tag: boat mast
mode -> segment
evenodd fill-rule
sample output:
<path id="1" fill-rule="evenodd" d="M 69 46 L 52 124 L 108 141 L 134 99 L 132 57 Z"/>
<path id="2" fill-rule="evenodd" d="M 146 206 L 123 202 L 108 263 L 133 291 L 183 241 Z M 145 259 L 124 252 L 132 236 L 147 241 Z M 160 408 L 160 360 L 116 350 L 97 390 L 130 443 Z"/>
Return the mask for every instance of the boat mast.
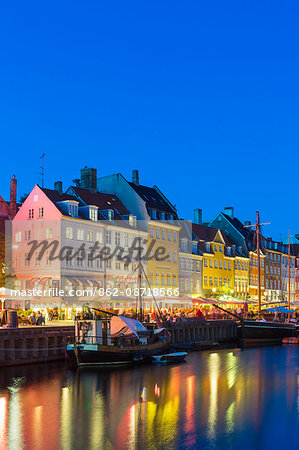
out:
<path id="1" fill-rule="evenodd" d="M 267 225 L 271 223 L 262 223 L 261 225 L 260 220 L 259 211 L 256 211 L 256 224 L 252 225 L 246 225 L 243 227 L 248 228 L 255 227 L 256 233 L 256 237 L 257 241 L 256 245 L 257 259 L 258 279 L 258 283 L 257 287 L 258 293 L 258 319 L 260 319 L 261 309 L 261 297 L 260 268 L 260 237 L 259 239 L 260 233 L 260 229 L 262 225 Z"/>
<path id="2" fill-rule="evenodd" d="M 291 278 L 290 274 L 291 264 L 291 253 L 290 236 L 290 228 L 289 230 L 289 234 L 288 251 L 288 308 L 290 311 L 291 301 L 291 294 L 290 290 L 291 286 Z"/>
<path id="3" fill-rule="evenodd" d="M 261 293 L 260 274 L 260 247 L 259 242 L 260 224 L 260 220 L 259 213 L 257 210 L 256 215 L 257 216 L 256 223 L 256 235 L 257 243 L 256 248 L 257 252 L 257 256 L 258 276 L 258 319 L 260 319 L 261 309 Z"/>
<path id="4" fill-rule="evenodd" d="M 138 296 L 139 316 L 139 320 L 142 324 L 143 320 L 143 313 L 142 296 L 141 292 L 142 284 L 142 272 L 141 253 L 141 238 L 139 238 L 139 242 L 138 261 Z"/>

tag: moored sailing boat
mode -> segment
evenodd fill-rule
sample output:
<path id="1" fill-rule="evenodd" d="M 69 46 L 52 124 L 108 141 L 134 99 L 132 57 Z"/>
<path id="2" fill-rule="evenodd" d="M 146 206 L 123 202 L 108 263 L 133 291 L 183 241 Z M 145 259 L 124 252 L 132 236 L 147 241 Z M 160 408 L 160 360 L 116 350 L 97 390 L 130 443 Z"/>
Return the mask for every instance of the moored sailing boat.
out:
<path id="1" fill-rule="evenodd" d="M 257 214 L 256 224 L 252 225 L 248 225 L 248 227 L 255 226 L 256 236 L 257 268 L 258 270 L 257 275 L 258 283 L 257 287 L 258 301 L 258 316 L 257 320 L 247 319 L 226 311 L 229 314 L 235 317 L 238 322 L 238 335 L 241 345 L 249 345 L 273 343 L 282 343 L 283 338 L 295 337 L 297 334 L 296 325 L 288 322 L 268 322 L 261 318 L 262 309 L 261 308 L 261 298 L 260 265 L 260 229 L 261 225 L 266 225 L 260 223 L 259 211 Z M 289 270 L 288 303 L 288 309 L 290 309 L 290 242 L 289 244 Z M 214 306 L 221 309 L 216 303 Z"/>
<path id="2" fill-rule="evenodd" d="M 67 346 L 67 355 L 76 366 L 96 365 L 125 364 L 151 361 L 151 356 L 163 354 L 169 349 L 170 337 L 168 333 L 164 328 L 155 330 L 149 330 L 139 321 L 134 319 L 100 310 L 95 310 L 103 313 L 107 313 L 111 317 L 105 318 L 89 313 L 89 319 L 76 320 L 75 327 L 75 343 Z"/>

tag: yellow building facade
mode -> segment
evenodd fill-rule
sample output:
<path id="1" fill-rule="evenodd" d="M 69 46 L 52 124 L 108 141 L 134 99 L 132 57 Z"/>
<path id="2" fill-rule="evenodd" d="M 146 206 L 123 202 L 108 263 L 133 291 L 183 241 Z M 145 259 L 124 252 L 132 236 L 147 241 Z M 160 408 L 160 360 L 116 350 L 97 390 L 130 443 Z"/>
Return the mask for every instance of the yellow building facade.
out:
<path id="1" fill-rule="evenodd" d="M 170 289 L 168 297 L 174 295 L 174 289 L 178 289 L 179 285 L 179 236 L 180 226 L 167 222 L 150 220 L 148 223 L 148 239 L 147 246 L 149 253 L 149 259 L 147 265 L 147 273 L 152 289 L 157 288 L 161 291 L 161 288 Z"/>

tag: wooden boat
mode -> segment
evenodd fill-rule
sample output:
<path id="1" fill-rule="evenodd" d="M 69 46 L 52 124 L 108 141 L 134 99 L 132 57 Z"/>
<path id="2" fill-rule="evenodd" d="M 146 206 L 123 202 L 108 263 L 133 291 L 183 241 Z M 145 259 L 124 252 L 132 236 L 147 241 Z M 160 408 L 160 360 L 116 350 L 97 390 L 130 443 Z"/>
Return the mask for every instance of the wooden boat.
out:
<path id="1" fill-rule="evenodd" d="M 240 339 L 242 345 L 254 345 L 261 344 L 274 343 L 281 344 L 284 338 L 290 338 L 296 336 L 296 326 L 290 323 L 270 322 L 255 320 L 241 319 L 238 325 L 238 336 Z"/>
<path id="2" fill-rule="evenodd" d="M 75 343 L 67 345 L 66 353 L 68 357 L 74 365 L 80 366 L 93 365 L 108 365 L 137 363 L 151 361 L 152 356 L 163 354 L 168 350 L 170 341 L 170 335 L 164 328 L 155 330 L 148 330 L 140 321 L 122 316 L 114 314 L 107 318 L 102 318 L 92 315 L 92 318 L 88 319 L 76 320 L 75 325 Z"/>
<path id="3" fill-rule="evenodd" d="M 171 353 L 167 354 L 159 355 L 152 356 L 152 361 L 156 363 L 176 363 L 184 361 L 187 354 L 186 352 L 177 352 L 175 353 Z"/>

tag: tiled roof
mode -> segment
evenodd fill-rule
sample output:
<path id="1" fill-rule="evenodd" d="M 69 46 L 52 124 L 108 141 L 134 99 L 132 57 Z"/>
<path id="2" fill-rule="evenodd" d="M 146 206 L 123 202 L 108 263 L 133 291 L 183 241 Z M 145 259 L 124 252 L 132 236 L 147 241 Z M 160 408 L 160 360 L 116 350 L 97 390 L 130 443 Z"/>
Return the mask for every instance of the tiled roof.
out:
<path id="1" fill-rule="evenodd" d="M 60 194 L 58 191 L 50 189 L 44 188 L 43 188 L 39 186 L 40 188 L 53 203 L 60 202 L 68 200 L 77 201 L 78 203 L 78 199 L 74 196 L 64 193 Z"/>
<path id="2" fill-rule="evenodd" d="M 212 242 L 214 239 L 219 229 L 210 227 L 204 225 L 194 224 L 193 222 L 192 227 L 192 233 L 200 240 L 206 242 Z"/>
<path id="3" fill-rule="evenodd" d="M 157 190 L 153 186 L 153 188 L 142 185 L 137 185 L 133 182 L 129 182 L 130 185 L 136 192 L 146 203 L 147 209 L 154 209 L 162 212 L 169 213 L 173 214 L 177 219 L 177 214 L 175 208 L 170 206 L 170 205 Z"/>
<path id="4" fill-rule="evenodd" d="M 87 205 L 92 205 L 96 206 L 101 210 L 106 210 L 111 209 L 120 215 L 128 215 L 129 212 L 124 205 L 116 195 L 98 192 L 92 192 L 87 189 L 72 186 L 71 188 L 80 198 Z"/>
<path id="5" fill-rule="evenodd" d="M 221 213 L 236 229 L 240 232 L 247 241 L 252 241 L 254 233 L 253 232 L 250 228 L 244 227 L 244 225 L 236 218 L 232 218 L 226 214 L 225 213 Z"/>

